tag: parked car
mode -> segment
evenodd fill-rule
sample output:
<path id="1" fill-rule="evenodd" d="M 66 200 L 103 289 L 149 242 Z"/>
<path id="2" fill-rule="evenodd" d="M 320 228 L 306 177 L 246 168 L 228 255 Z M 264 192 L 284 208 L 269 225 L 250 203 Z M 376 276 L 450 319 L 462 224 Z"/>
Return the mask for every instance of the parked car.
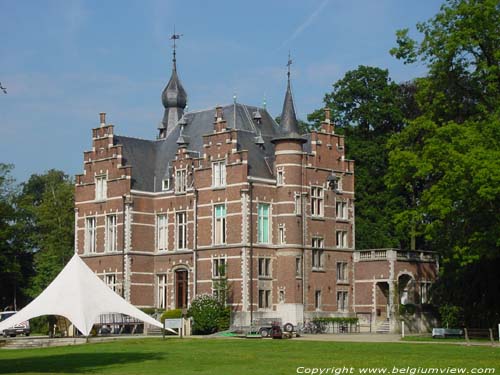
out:
<path id="1" fill-rule="evenodd" d="M 29 336 L 30 334 L 30 326 L 29 321 L 24 321 L 22 322 L 17 324 L 12 327 L 3 330 L 3 332 L 0 332 L 4 337 L 11 336 L 9 337 L 14 337 L 19 334 L 24 334 L 25 336 Z M 0 322 L 3 321 L 17 313 L 17 311 L 3 311 L 5 312 L 0 312 Z"/>

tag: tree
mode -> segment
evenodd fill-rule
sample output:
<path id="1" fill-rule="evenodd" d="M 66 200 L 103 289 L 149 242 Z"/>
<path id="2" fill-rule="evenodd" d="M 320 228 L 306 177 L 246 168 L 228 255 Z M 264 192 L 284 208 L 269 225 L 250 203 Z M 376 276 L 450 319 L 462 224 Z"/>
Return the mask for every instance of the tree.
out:
<path id="1" fill-rule="evenodd" d="M 369 248 L 399 246 L 401 241 L 396 234 L 390 215 L 399 205 L 400 197 L 391 195 L 385 188 L 384 177 L 388 163 L 386 144 L 390 136 L 405 127 L 406 119 L 417 115 L 418 111 L 414 98 L 415 86 L 410 82 L 398 85 L 390 79 L 388 71 L 376 67 L 360 66 L 355 70 L 348 71 L 343 78 L 333 84 L 333 91 L 324 96 L 325 105 L 331 109 L 337 132 L 345 135 L 347 157 L 356 161 L 356 248 Z M 308 116 L 308 120 L 318 125 L 322 121 L 323 110 L 319 109 Z"/>
<path id="2" fill-rule="evenodd" d="M 417 24 L 417 29 L 422 35 L 422 39 L 419 43 L 410 37 L 408 28 L 400 30 L 396 33 L 398 46 L 390 50 L 391 54 L 409 64 L 419 61 L 427 65 L 429 72 L 427 77 L 417 81 L 419 88 L 418 100 L 422 108 L 426 109 L 431 119 L 439 123 L 453 120 L 461 123 L 473 116 L 483 113 L 490 113 L 497 108 L 500 98 L 500 3 L 496 0 L 447 0 L 436 16 L 428 21 Z"/>
<path id="3" fill-rule="evenodd" d="M 34 252 L 34 273 L 28 293 L 33 297 L 38 295 L 55 277 L 69 260 L 73 254 L 74 244 L 74 190 L 72 181 L 63 171 L 51 170 L 42 175 L 32 175 L 28 181 L 23 184 L 21 193 L 18 200 L 19 215 L 26 238 L 24 246 Z"/>

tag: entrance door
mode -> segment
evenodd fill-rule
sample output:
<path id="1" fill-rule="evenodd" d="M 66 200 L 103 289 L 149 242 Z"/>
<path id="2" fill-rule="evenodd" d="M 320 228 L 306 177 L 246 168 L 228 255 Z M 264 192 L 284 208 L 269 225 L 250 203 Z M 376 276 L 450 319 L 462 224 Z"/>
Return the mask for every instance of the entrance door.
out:
<path id="1" fill-rule="evenodd" d="M 180 309 L 187 308 L 188 286 L 188 270 L 177 270 L 175 273 L 176 307 Z"/>

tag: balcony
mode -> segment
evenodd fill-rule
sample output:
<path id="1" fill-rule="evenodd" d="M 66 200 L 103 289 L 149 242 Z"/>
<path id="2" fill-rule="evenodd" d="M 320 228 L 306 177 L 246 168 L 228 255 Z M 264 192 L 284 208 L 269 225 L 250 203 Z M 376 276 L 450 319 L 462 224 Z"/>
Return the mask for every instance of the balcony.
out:
<path id="1" fill-rule="evenodd" d="M 392 260 L 416 262 L 435 262 L 439 259 L 435 252 L 423 250 L 408 251 L 399 249 L 388 248 L 386 249 L 373 249 L 354 251 L 354 261 L 364 262 L 365 261 L 379 261 Z"/>

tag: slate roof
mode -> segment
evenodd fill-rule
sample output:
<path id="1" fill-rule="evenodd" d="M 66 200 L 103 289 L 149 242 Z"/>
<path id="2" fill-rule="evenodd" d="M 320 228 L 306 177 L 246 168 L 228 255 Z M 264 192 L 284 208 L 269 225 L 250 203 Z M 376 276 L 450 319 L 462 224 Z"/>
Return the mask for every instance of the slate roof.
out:
<path id="1" fill-rule="evenodd" d="M 283 135 L 279 126 L 266 109 L 237 103 L 223 106 L 224 119 L 227 123 L 227 127 L 238 131 L 238 150 L 248 150 L 249 175 L 264 178 L 273 178 L 274 144 L 270 140 Z M 114 139 L 115 144 L 121 144 L 123 148 L 124 165 L 132 165 L 132 188 L 137 190 L 154 192 L 161 191 L 162 180 L 172 174 L 168 170 L 171 162 L 175 157 L 178 147 L 177 142 L 180 132 L 180 127 L 178 123 L 165 139 L 153 140 L 146 140 L 116 135 Z M 215 108 L 207 110 L 185 113 L 184 117 L 188 124 L 184 126 L 183 137 L 189 141 L 187 149 L 193 152 L 195 156 L 203 154 L 203 135 L 213 133 L 213 126 L 215 114 Z M 259 145 L 254 142 L 260 133 L 265 144 Z M 255 115 L 260 116 L 260 121 L 254 120 Z"/>

